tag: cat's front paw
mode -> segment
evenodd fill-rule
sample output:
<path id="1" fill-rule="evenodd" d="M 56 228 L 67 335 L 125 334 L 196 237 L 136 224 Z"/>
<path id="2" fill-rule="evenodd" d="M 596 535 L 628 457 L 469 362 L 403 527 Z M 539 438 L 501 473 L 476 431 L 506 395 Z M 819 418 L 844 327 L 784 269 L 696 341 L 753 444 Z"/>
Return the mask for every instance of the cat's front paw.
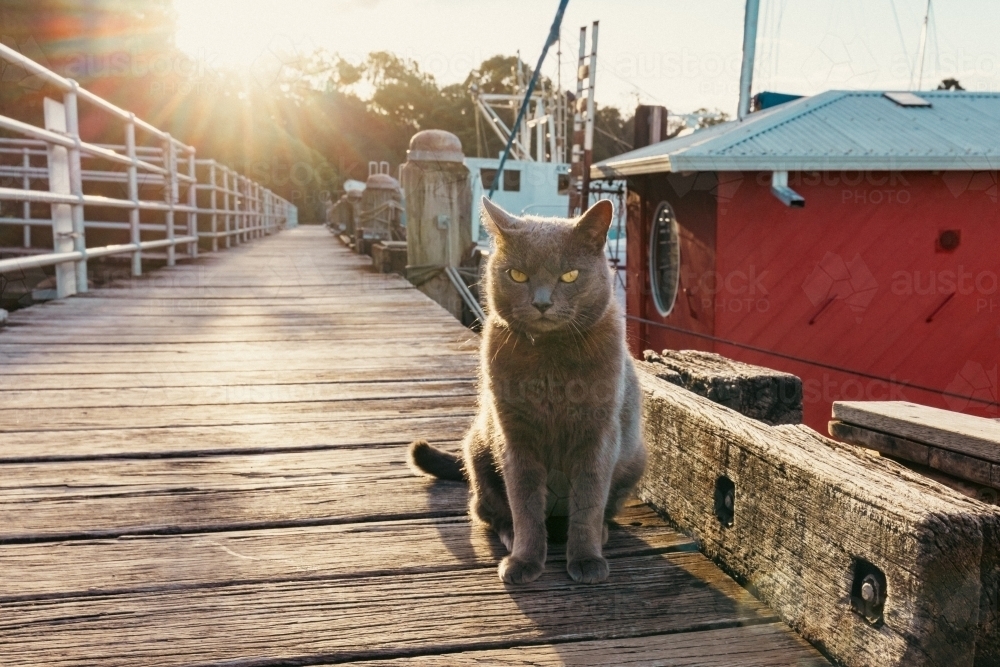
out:
<path id="1" fill-rule="evenodd" d="M 603 581 L 608 577 L 609 571 L 609 567 L 606 559 L 600 556 L 592 558 L 572 559 L 567 563 L 567 572 L 574 581 L 591 584 Z"/>
<path id="2" fill-rule="evenodd" d="M 500 579 L 506 583 L 515 584 L 527 583 L 533 581 L 539 577 L 544 569 L 544 563 L 522 561 L 511 556 L 507 556 L 501 561 L 498 571 Z"/>
<path id="3" fill-rule="evenodd" d="M 496 530 L 497 535 L 509 553 L 513 552 L 513 547 L 514 537 L 512 528 L 501 528 Z"/>

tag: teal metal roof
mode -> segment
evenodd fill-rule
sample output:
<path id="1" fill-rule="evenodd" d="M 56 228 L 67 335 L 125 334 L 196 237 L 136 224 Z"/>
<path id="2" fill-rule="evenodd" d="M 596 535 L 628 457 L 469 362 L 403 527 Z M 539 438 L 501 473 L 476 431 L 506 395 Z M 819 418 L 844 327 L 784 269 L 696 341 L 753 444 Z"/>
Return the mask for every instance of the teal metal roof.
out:
<path id="1" fill-rule="evenodd" d="M 829 91 L 750 114 L 742 121 L 732 121 L 625 153 L 592 165 L 591 178 L 601 178 L 663 172 L 766 170 L 995 170 L 1000 168 L 1000 93 L 949 91 L 928 91 L 916 93 L 931 106 L 902 106 L 887 98 L 882 91 Z"/>

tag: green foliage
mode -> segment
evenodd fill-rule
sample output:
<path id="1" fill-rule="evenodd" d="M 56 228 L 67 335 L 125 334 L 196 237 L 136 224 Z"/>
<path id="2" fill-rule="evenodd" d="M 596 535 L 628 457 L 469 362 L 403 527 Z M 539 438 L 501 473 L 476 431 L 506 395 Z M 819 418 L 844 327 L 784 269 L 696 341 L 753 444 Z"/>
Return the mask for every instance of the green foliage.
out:
<path id="1" fill-rule="evenodd" d="M 388 161 L 394 167 L 404 161 L 410 137 L 421 129 L 443 128 L 459 136 L 467 155 L 495 155 L 504 147 L 491 129 L 478 125 L 469 87 L 477 83 L 485 93 L 510 93 L 516 91 L 520 63 L 522 81 L 529 79 L 533 67 L 514 56 L 497 55 L 483 61 L 461 84 L 441 85 L 415 62 L 388 52 L 374 52 L 358 63 L 321 50 L 308 55 L 272 53 L 271 61 L 254 67 L 249 77 L 212 69 L 178 51 L 173 44 L 174 17 L 171 0 L 94 0 L 79 4 L 64 0 L 5 0 L 0 3 L 0 22 L 4 39 L 33 59 L 77 79 L 83 86 L 198 148 L 198 158 L 213 158 L 249 175 L 298 205 L 302 221 L 321 218 L 325 197 L 338 191 L 346 178 L 366 179 L 368 161 Z M 41 97 L 62 95 L 25 78 L 25 73 L 7 68 L 0 74 L 0 113 L 34 123 L 41 123 Z M 597 112 L 594 156 L 598 160 L 626 151 L 631 141 L 631 122 L 614 107 L 601 107 Z M 81 106 L 81 126 L 86 140 L 123 143 L 123 128 L 90 106 Z M 500 112 L 509 125 L 514 121 L 515 109 Z M 551 89 L 553 82 L 543 77 L 538 88 Z"/>

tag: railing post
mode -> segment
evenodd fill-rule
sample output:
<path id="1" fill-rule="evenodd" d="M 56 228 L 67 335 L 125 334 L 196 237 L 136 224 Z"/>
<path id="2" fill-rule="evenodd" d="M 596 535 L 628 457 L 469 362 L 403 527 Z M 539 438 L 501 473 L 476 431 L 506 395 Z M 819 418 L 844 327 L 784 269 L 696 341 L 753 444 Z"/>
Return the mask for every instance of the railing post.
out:
<path id="1" fill-rule="evenodd" d="M 224 203 L 225 217 L 224 215 L 225 231 L 225 248 L 231 247 L 231 223 L 230 188 L 229 169 L 223 166 L 223 181 Z"/>
<path id="2" fill-rule="evenodd" d="M 174 222 L 174 207 L 176 199 L 176 161 L 174 153 L 174 145 L 171 137 L 168 133 L 162 143 L 163 159 L 163 165 L 167 172 L 164 176 L 164 202 L 170 207 L 166 213 L 166 237 L 171 243 L 167 247 L 167 266 L 175 266 L 176 256 L 174 240 L 175 236 Z"/>
<path id="3" fill-rule="evenodd" d="M 127 157 L 132 161 L 127 170 L 128 184 L 128 197 L 132 202 L 133 206 L 129 211 L 130 235 L 130 242 L 136 246 L 136 250 L 131 254 L 132 266 L 132 275 L 136 277 L 142 275 L 142 255 L 140 247 L 141 242 L 140 225 L 140 217 L 135 136 L 135 114 L 131 113 L 125 127 L 125 140 Z"/>
<path id="4" fill-rule="evenodd" d="M 71 193 L 78 198 L 83 196 L 81 171 L 80 142 L 77 102 L 77 92 L 78 86 L 75 80 L 70 79 L 71 90 L 63 94 L 66 117 L 66 132 L 74 141 L 76 145 L 69 149 L 69 168 Z M 82 202 L 71 205 L 73 249 L 82 253 L 82 257 L 75 262 L 75 269 L 78 294 L 88 292 L 88 283 L 84 218 L 84 208 Z"/>
<path id="5" fill-rule="evenodd" d="M 216 164 L 213 159 L 209 164 L 210 197 L 211 217 L 211 245 L 213 253 L 218 252 L 218 239 L 217 235 L 218 231 L 217 200 Z"/>
<path id="6" fill-rule="evenodd" d="M 272 227 L 272 216 L 273 200 L 271 191 L 269 189 L 265 189 L 265 230 L 268 235 L 272 233 L 271 225 Z"/>
<path id="7" fill-rule="evenodd" d="M 238 236 L 242 244 L 248 242 L 247 232 L 249 203 L 246 180 L 246 177 L 239 175 L 237 178 L 238 186 L 237 190 L 239 194 L 238 199 L 240 213 L 238 227 L 241 233 Z"/>
<path id="8" fill-rule="evenodd" d="M 253 184 L 255 207 L 255 238 L 259 238 L 264 235 L 263 224 L 262 188 L 260 184 L 254 181 Z"/>
<path id="9" fill-rule="evenodd" d="M 197 150 L 192 146 L 187 146 L 188 156 L 188 175 L 190 179 L 188 182 L 188 206 L 192 209 L 196 209 L 197 205 L 197 184 L 195 154 Z M 188 235 L 195 237 L 195 241 L 189 245 L 189 257 L 197 257 L 199 241 L 198 240 L 198 225 L 197 210 L 188 211 L 187 228 Z"/>
<path id="10" fill-rule="evenodd" d="M 31 190 L 31 180 L 29 172 L 31 165 L 29 147 L 23 148 L 22 164 L 24 171 L 22 185 L 25 190 Z M 23 227 L 23 247 L 27 248 L 31 248 L 31 226 L 28 221 Z M 31 203 L 26 201 L 23 204 L 23 218 L 27 221 L 31 220 Z"/>
<path id="11" fill-rule="evenodd" d="M 250 190 L 247 186 L 247 177 L 241 175 L 240 177 L 240 221 L 241 227 L 240 242 L 245 243 L 250 240 L 247 229 L 250 225 Z"/>
<path id="12" fill-rule="evenodd" d="M 47 160 L 49 191 L 60 194 L 70 194 L 69 154 L 65 147 L 47 144 Z M 51 204 L 53 248 L 55 253 L 71 252 L 74 248 L 72 212 L 69 204 Z M 57 299 L 76 294 L 77 288 L 73 262 L 64 262 L 55 265 Z M 45 129 L 61 132 L 66 132 L 66 114 L 64 105 L 46 97 L 43 101 Z"/>

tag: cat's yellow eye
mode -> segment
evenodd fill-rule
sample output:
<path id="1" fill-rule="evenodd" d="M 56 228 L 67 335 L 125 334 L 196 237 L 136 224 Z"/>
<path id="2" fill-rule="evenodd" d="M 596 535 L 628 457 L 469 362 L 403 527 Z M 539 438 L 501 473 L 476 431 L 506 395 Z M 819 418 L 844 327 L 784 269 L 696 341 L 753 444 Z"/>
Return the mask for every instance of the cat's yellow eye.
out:
<path id="1" fill-rule="evenodd" d="M 560 281 L 567 283 L 571 283 L 577 280 L 579 274 L 579 270 L 572 270 L 565 273 L 560 276 Z"/>
<path id="2" fill-rule="evenodd" d="M 512 280 L 518 283 L 525 283 L 528 279 L 528 275 L 516 269 L 510 269 L 508 272 Z"/>

